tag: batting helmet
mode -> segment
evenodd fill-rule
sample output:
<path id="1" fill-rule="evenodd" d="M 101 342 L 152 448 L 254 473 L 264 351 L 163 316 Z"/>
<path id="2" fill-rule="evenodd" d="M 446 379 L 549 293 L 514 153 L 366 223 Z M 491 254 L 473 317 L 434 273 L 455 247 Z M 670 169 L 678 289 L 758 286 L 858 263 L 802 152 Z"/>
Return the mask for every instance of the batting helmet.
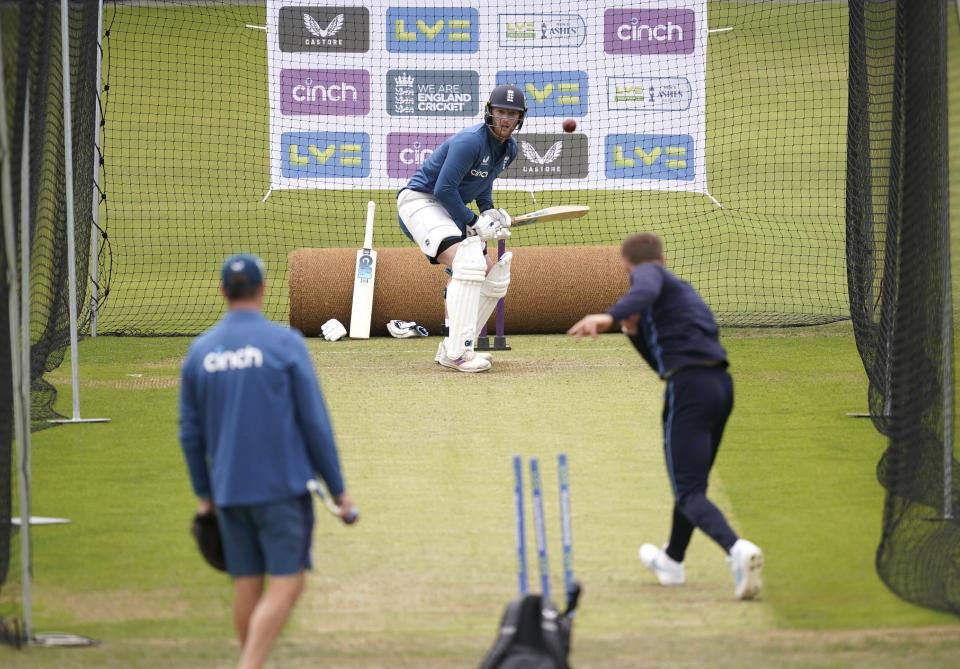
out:
<path id="1" fill-rule="evenodd" d="M 515 130 L 519 130 L 522 126 L 527 108 L 524 94 L 519 87 L 512 84 L 502 84 L 497 86 L 492 90 L 488 100 L 485 105 L 484 121 L 488 127 L 492 127 L 493 120 L 492 109 L 494 107 L 518 111 L 520 114 Z"/>

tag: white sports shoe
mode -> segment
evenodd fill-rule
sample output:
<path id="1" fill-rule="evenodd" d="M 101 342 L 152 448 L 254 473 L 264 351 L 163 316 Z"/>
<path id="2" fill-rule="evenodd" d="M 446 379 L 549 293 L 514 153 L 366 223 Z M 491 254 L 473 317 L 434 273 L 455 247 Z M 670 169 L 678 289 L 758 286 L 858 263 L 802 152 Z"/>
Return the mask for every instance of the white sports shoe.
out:
<path id="1" fill-rule="evenodd" d="M 465 351 L 462 357 L 466 360 L 470 360 L 474 357 L 482 358 L 488 361 L 492 361 L 492 355 L 485 352 L 479 352 L 470 350 L 472 351 Z M 441 339 L 435 359 L 435 362 L 440 363 L 441 357 L 445 356 L 445 351 L 443 339 Z"/>
<path id="2" fill-rule="evenodd" d="M 438 361 L 440 365 L 463 372 L 482 372 L 490 369 L 492 365 L 490 361 L 478 355 L 470 355 L 471 351 L 465 351 L 462 356 L 454 359 L 446 355 L 446 351 L 442 350 L 441 354 Z"/>
<path id="3" fill-rule="evenodd" d="M 737 599 L 746 600 L 755 598 L 759 593 L 762 587 L 762 580 L 761 575 L 763 564 L 763 554 L 759 547 L 744 539 L 738 539 L 731 549 L 727 560 L 734 574 L 735 582 L 735 595 Z"/>
<path id="4" fill-rule="evenodd" d="M 641 563 L 655 574 L 662 585 L 667 586 L 678 586 L 685 584 L 685 572 L 683 563 L 676 561 L 669 557 L 663 549 L 658 548 L 652 544 L 646 543 L 641 546 L 638 552 Z"/>

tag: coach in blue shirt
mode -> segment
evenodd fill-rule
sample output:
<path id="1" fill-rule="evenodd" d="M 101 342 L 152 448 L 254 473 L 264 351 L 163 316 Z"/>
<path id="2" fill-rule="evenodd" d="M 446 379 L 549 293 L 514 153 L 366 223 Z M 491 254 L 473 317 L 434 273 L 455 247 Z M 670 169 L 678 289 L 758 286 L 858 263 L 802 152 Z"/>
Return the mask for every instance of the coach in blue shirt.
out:
<path id="1" fill-rule="evenodd" d="M 691 285 L 668 272 L 661 239 L 652 233 L 639 233 L 623 241 L 620 260 L 631 281 L 629 291 L 605 313 L 586 316 L 567 331 L 578 339 L 586 334 L 594 338 L 616 321 L 647 363 L 666 381 L 663 415 L 664 445 L 668 472 L 675 499 L 670 540 L 662 549 L 646 543 L 639 550 L 640 561 L 665 585 L 676 586 L 685 583 L 684 557 L 695 526 L 708 535 L 726 552 L 735 578 L 735 596 L 739 599 L 754 599 L 761 589 L 762 552 L 756 545 L 736 535 L 719 509 L 706 497 L 707 483 L 733 403 L 733 390 L 725 349 L 719 344 L 718 329 L 711 310 Z"/>
<path id="2" fill-rule="evenodd" d="M 180 439 L 194 491 L 200 500 L 199 513 L 217 513 L 227 567 L 235 583 L 234 621 L 243 649 L 240 667 L 261 667 L 303 589 L 305 569 L 311 567 L 310 551 L 314 518 L 312 503 L 306 484 L 319 473 L 346 517 L 354 504 L 344 484 L 327 410 L 301 333 L 270 322 L 261 314 L 266 275 L 261 260 L 246 254 L 229 257 L 223 264 L 221 290 L 230 307 L 223 320 L 193 341 L 182 368 L 180 404 Z M 264 574 L 270 574 L 270 586 L 264 591 Z"/>

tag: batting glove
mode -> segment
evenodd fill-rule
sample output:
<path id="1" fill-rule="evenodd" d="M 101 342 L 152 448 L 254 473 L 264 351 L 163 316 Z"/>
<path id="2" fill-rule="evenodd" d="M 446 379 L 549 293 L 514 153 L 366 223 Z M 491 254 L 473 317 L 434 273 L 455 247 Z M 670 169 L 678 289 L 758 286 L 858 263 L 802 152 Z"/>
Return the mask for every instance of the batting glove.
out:
<path id="1" fill-rule="evenodd" d="M 511 226 L 512 218 L 504 208 L 497 209 L 491 208 L 481 212 L 481 215 L 486 215 L 498 221 L 501 226 L 508 228 Z"/>
<path id="2" fill-rule="evenodd" d="M 335 319 L 330 319 L 321 326 L 321 332 L 324 339 L 335 342 L 347 334 L 347 330 L 342 323 Z"/>
<path id="3" fill-rule="evenodd" d="M 509 228 L 511 220 L 508 214 L 503 210 L 498 210 L 490 209 L 480 214 L 473 227 L 480 239 L 486 241 L 505 239 L 511 236 Z"/>
<path id="4" fill-rule="evenodd" d="M 392 320 L 387 323 L 387 329 L 392 336 L 398 338 L 409 338 L 419 336 L 427 337 L 429 333 L 426 328 L 411 321 L 396 320 Z"/>

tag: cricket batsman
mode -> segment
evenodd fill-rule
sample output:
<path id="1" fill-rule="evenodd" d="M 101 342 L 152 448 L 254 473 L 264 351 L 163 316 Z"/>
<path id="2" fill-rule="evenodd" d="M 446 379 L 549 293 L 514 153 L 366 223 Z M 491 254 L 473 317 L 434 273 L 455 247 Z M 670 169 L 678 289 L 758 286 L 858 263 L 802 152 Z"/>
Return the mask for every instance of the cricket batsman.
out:
<path id="1" fill-rule="evenodd" d="M 510 237 L 511 218 L 505 209 L 495 207 L 492 197 L 493 182 L 517 156 L 517 143 L 512 134 L 521 128 L 527 109 L 523 92 L 513 84 L 502 84 L 493 89 L 485 106 L 483 122 L 466 128 L 447 140 L 426 159 L 397 197 L 399 224 L 405 235 L 417 244 L 430 263 L 445 265 L 452 276 L 445 291 L 445 301 L 448 335 L 440 344 L 434 360 L 443 366 L 463 372 L 482 372 L 491 368 L 490 354 L 474 351 L 477 335 L 489 318 L 498 301 L 505 296 L 509 284 L 512 253 L 506 253 L 495 263 L 486 255 L 486 242 Z M 467 205 L 474 201 L 480 213 L 476 215 Z"/>

